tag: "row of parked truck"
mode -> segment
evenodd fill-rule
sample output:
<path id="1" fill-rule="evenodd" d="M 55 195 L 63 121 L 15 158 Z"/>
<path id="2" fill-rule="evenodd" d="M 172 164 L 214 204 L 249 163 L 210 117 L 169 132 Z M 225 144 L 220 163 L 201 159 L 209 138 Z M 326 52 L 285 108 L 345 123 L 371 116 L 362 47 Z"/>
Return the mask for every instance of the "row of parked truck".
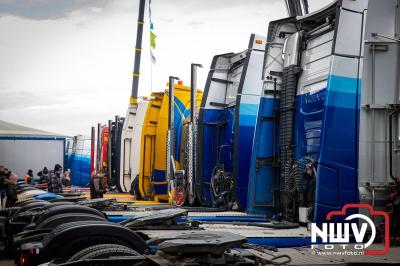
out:
<path id="1" fill-rule="evenodd" d="M 319 11 L 308 14 L 297 11 L 288 18 L 270 22 L 267 37 L 251 34 L 248 48 L 242 52 L 217 55 L 213 58 L 203 93 L 197 89 L 196 78 L 197 65 L 192 65 L 192 85 L 187 87 L 170 79 L 169 88 L 137 102 L 135 111 L 130 110 L 123 124 L 120 119 L 112 123 L 111 134 L 113 154 L 118 159 L 110 164 L 116 185 L 122 192 L 134 191 L 139 197 L 168 201 L 177 201 L 193 205 L 235 208 L 252 213 L 283 216 L 287 219 L 297 220 L 300 213 L 306 213 L 307 220 L 322 221 L 328 212 L 340 209 L 345 203 L 364 202 L 383 207 L 390 186 L 399 174 L 399 61 L 399 1 L 343 1 L 334 2 Z"/>
<path id="2" fill-rule="evenodd" d="M 107 139 L 108 155 L 105 164 L 111 180 L 121 192 L 130 192 L 140 198 L 175 204 L 217 208 L 225 210 L 236 209 L 251 214 L 261 214 L 274 219 L 303 223 L 324 222 L 329 212 L 341 210 L 347 203 L 367 203 L 375 208 L 389 213 L 392 238 L 399 238 L 400 218 L 400 137 L 400 47 L 400 4 L 398 0 L 338 0 L 315 12 L 308 14 L 306 1 L 286 1 L 290 17 L 270 22 L 266 36 L 251 35 L 248 48 L 242 52 L 217 55 L 213 58 L 203 93 L 197 87 L 196 74 L 200 66 L 192 63 L 192 78 L 190 86 L 185 86 L 171 75 L 166 91 L 153 93 L 149 97 L 137 98 L 138 68 L 134 73 L 134 89 L 126 117 L 109 122 Z"/>

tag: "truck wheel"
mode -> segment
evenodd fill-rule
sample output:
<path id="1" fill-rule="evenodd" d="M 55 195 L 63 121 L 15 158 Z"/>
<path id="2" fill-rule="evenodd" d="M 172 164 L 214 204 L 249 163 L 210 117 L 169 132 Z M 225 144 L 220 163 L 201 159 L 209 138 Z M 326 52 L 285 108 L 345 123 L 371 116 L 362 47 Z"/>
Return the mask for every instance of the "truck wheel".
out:
<path id="1" fill-rule="evenodd" d="M 66 214 L 71 213 L 84 213 L 89 214 L 96 215 L 103 218 L 105 217 L 104 214 L 92 208 L 87 207 L 64 202 L 59 202 L 57 203 L 53 203 L 50 205 L 55 205 L 51 208 L 42 208 L 45 210 L 41 215 L 36 217 L 37 218 L 33 221 L 37 224 L 39 224 L 48 218 L 60 214 L 68 215 Z M 62 203 L 67 203 L 65 204 L 60 204 Z"/>
<path id="2" fill-rule="evenodd" d="M 18 208 L 19 207 L 23 207 L 32 203 L 41 202 L 47 202 L 42 200 L 36 199 L 31 199 L 17 203 Z"/>
<path id="3" fill-rule="evenodd" d="M 107 221 L 107 219 L 106 218 L 95 215 L 82 213 L 68 213 L 64 214 L 60 214 L 49 217 L 41 222 L 37 224 L 33 223 L 24 228 L 24 230 L 29 229 L 52 229 L 62 224 L 71 222 L 84 221 Z"/>
<path id="4" fill-rule="evenodd" d="M 140 255 L 140 254 L 132 249 L 128 248 L 128 247 L 116 244 L 99 244 L 101 245 L 97 245 L 89 247 L 80 251 L 72 256 L 68 261 L 68 262 L 72 262 L 83 259 L 87 259 L 104 258 L 104 256 L 108 257 L 112 255 L 113 256 L 124 256 L 128 255 L 132 256 L 136 255 Z"/>
<path id="5" fill-rule="evenodd" d="M 197 207 L 183 206 L 182 209 L 184 209 L 190 212 L 219 212 L 226 211 L 226 208 L 224 207 L 201 207 L 203 206 Z"/>
<path id="6" fill-rule="evenodd" d="M 99 259 L 105 259 L 110 257 L 127 256 L 135 256 L 140 255 L 140 254 L 132 249 L 124 247 L 125 246 L 121 246 L 119 247 L 109 248 L 98 250 L 92 252 L 87 254 L 81 258 L 82 260 Z"/>
<path id="7" fill-rule="evenodd" d="M 32 202 L 21 207 L 12 214 L 12 216 L 15 216 L 21 213 L 22 213 L 35 209 L 40 209 L 44 206 L 49 205 L 51 204 L 45 201 L 39 201 L 37 202 Z"/>
<path id="8" fill-rule="evenodd" d="M 55 227 L 46 237 L 46 241 L 42 241 L 43 244 L 42 261 L 57 258 L 67 260 L 75 254 L 84 249 L 95 245 L 104 244 L 117 244 L 123 246 L 129 247 L 137 251 L 141 254 L 144 254 L 149 248 L 145 241 L 135 232 L 124 226 L 108 222 L 108 221 L 93 220 L 91 221 L 84 221 L 68 222 Z"/>

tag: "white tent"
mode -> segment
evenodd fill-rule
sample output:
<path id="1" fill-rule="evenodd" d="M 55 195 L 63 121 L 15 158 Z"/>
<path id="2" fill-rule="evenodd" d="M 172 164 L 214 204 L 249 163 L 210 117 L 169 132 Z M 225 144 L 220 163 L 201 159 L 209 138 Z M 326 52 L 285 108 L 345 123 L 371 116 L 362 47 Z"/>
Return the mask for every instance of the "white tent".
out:
<path id="1" fill-rule="evenodd" d="M 65 144 L 66 136 L 27 127 L 0 120 L 0 165 L 3 165 L 15 173 L 21 178 L 25 175 L 28 169 L 32 169 L 35 174 L 45 166 L 50 170 L 57 164 L 64 165 L 65 155 Z"/>

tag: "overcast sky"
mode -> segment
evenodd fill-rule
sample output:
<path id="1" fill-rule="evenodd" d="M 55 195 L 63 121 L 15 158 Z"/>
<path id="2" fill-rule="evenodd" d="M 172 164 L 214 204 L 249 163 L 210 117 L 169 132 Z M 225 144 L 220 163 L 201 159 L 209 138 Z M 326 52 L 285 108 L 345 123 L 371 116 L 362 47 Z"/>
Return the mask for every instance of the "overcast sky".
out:
<path id="1" fill-rule="evenodd" d="M 88 135 L 91 127 L 99 122 L 105 123 L 116 115 L 124 116 L 128 105 L 131 88 L 138 0 L 0 0 L 0 119 L 30 127 L 71 135 L 83 134 Z M 152 0 L 152 17 L 157 37 L 156 57 L 158 62 L 152 68 L 152 86 L 150 80 L 151 66 L 149 56 L 148 23 L 145 27 L 140 86 L 140 95 L 148 95 L 152 87 L 153 91 L 160 91 L 164 89 L 169 75 L 179 76 L 186 84 L 190 84 L 190 62 L 202 63 L 204 67 L 199 73 L 199 87 L 204 87 L 206 77 L 213 55 L 218 54 L 246 50 L 251 33 L 267 34 L 268 21 L 287 17 L 284 0 Z M 316 9 L 326 5 L 331 0 L 309 0 L 311 8 Z M 148 16 L 146 9 L 146 23 Z"/>

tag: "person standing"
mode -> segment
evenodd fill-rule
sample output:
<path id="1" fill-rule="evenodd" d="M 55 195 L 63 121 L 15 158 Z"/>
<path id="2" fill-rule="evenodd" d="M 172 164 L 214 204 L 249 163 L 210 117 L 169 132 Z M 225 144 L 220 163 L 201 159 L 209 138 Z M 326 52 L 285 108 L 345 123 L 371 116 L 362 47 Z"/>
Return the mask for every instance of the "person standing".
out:
<path id="1" fill-rule="evenodd" d="M 16 202 L 18 201 L 18 198 L 16 186 L 18 180 L 18 176 L 14 173 L 10 173 L 9 177 L 5 179 L 6 196 L 7 196 L 6 204 L 6 208 L 14 207 Z"/>
<path id="2" fill-rule="evenodd" d="M 37 174 L 39 177 L 39 184 L 47 184 L 49 180 L 49 172 L 46 166 L 45 166 L 42 171 L 38 172 Z"/>
<path id="3" fill-rule="evenodd" d="M 32 181 L 34 185 L 33 172 L 33 170 L 31 169 L 30 168 L 24 177 L 24 180 L 25 184 L 32 184 Z"/>
<path id="4" fill-rule="evenodd" d="M 70 187 L 71 185 L 71 178 L 70 180 L 71 170 L 69 169 L 67 169 L 64 173 L 62 180 L 62 183 L 63 187 Z"/>
<path id="5" fill-rule="evenodd" d="M 54 168 L 54 172 L 51 173 L 48 184 L 48 192 L 57 193 L 62 193 L 63 191 L 62 183 L 61 180 L 62 166 L 58 164 L 56 164 Z"/>
<path id="6" fill-rule="evenodd" d="M 1 209 L 3 208 L 3 199 L 5 198 L 6 194 L 5 184 L 6 174 L 8 170 L 8 169 L 3 166 L 0 166 L 0 189 Z"/>
<path id="7" fill-rule="evenodd" d="M 103 198 L 103 194 L 108 191 L 106 189 L 104 186 L 103 180 L 103 176 L 104 176 L 102 172 L 99 172 L 97 175 L 95 171 L 92 175 L 92 177 L 90 183 L 90 187 L 91 199 L 99 198 Z"/>
<path id="8" fill-rule="evenodd" d="M 33 175 L 33 172 L 31 177 L 30 175 L 30 178 L 28 180 L 30 185 L 33 186 L 35 185 L 35 179 Z"/>

